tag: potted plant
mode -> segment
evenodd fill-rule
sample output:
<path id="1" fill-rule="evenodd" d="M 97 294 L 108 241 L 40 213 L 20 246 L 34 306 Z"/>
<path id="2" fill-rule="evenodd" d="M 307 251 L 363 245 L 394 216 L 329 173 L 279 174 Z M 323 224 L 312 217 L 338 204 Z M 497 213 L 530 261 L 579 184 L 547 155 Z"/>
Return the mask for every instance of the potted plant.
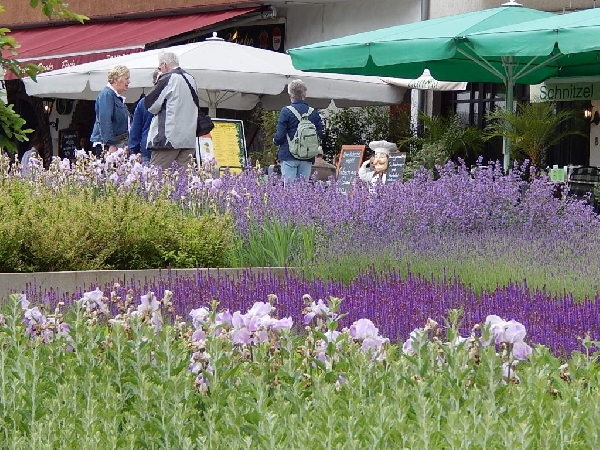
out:
<path id="1" fill-rule="evenodd" d="M 529 159 L 532 165 L 539 169 L 546 166 L 548 149 L 566 136 L 576 134 L 584 135 L 580 130 L 572 129 L 560 130 L 563 123 L 579 116 L 579 112 L 572 110 L 556 111 L 556 104 L 552 102 L 538 102 L 518 104 L 516 112 L 500 108 L 495 109 L 487 115 L 488 124 L 484 130 L 486 139 L 499 136 L 508 138 L 511 142 L 511 158 L 516 159 Z"/>

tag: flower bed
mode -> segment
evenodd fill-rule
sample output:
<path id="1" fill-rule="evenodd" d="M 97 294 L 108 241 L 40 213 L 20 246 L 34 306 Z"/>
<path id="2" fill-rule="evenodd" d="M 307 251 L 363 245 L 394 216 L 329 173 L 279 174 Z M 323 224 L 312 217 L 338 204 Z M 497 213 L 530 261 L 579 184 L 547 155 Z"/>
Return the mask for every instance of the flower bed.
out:
<path id="1" fill-rule="evenodd" d="M 246 312 L 225 310 L 215 302 L 189 310 L 188 321 L 165 326 L 164 317 L 169 314 L 173 295 L 166 290 L 163 299 L 149 293 L 136 300 L 132 295 L 106 297 L 98 290 L 84 293 L 74 308 L 63 314 L 62 304 L 49 313 L 17 294 L 0 318 L 0 401 L 0 435 L 4 444 L 13 448 L 70 448 L 155 446 L 165 448 L 220 447 L 317 448 L 345 447 L 350 442 L 357 447 L 452 448 L 467 444 L 489 448 L 519 447 L 524 441 L 535 448 L 559 448 L 566 440 L 582 448 L 593 448 L 596 441 L 597 407 L 598 354 L 590 352 L 588 340 L 585 354 L 578 353 L 565 365 L 541 347 L 531 348 L 525 341 L 529 330 L 521 323 L 491 315 L 463 335 L 457 327 L 460 314 L 451 310 L 444 327 L 429 318 L 422 328 L 414 329 L 401 347 L 392 344 L 369 319 L 361 318 L 341 329 L 345 304 L 338 299 L 315 301 L 307 295 L 302 299 L 304 331 L 301 335 L 291 332 L 295 320 L 282 316 L 272 303 L 280 303 L 274 295 L 252 305 Z M 552 430 L 546 424 L 554 419 Z"/>
<path id="2" fill-rule="evenodd" d="M 600 325 L 597 320 L 600 310 L 600 296 L 576 303 L 570 295 L 557 296 L 541 291 L 529 289 L 526 284 L 514 284 L 488 292 L 475 293 L 455 279 L 440 283 L 412 275 L 405 277 L 395 271 L 382 275 L 367 273 L 350 283 L 306 279 L 290 271 L 283 276 L 266 271 L 260 272 L 247 271 L 240 275 L 209 275 L 199 272 L 194 276 L 166 277 L 158 281 L 148 280 L 142 283 L 136 279 L 118 286 L 104 286 L 103 295 L 138 298 L 151 292 L 160 298 L 168 291 L 172 292 L 172 315 L 185 318 L 190 309 L 216 301 L 224 308 L 232 310 L 247 310 L 257 301 L 264 301 L 270 293 L 278 296 L 277 306 L 282 316 L 291 316 L 295 323 L 300 323 L 301 299 L 306 293 L 316 299 L 341 298 L 348 315 L 340 322 L 344 327 L 361 318 L 368 318 L 393 342 L 405 340 L 416 324 L 424 323 L 430 318 L 442 323 L 450 309 L 461 309 L 463 319 L 458 329 L 465 333 L 491 313 L 517 320 L 527 327 L 531 342 L 547 346 L 555 355 L 567 356 L 574 350 L 584 351 L 580 339 L 589 333 L 592 339 L 600 341 Z M 55 292 L 47 292 L 43 295 L 32 290 L 25 292 L 28 298 L 43 301 L 51 311 L 60 301 L 69 307 L 83 295 L 82 290 L 57 296 Z"/>
<path id="3" fill-rule="evenodd" d="M 527 171 L 517 166 L 505 177 L 497 166 L 471 174 L 464 166 L 450 163 L 439 169 L 440 179 L 421 171 L 409 182 L 377 187 L 373 192 L 358 184 L 349 196 L 320 184 L 300 183 L 288 189 L 249 170 L 242 175 L 211 179 L 211 170 L 168 172 L 139 164 L 118 153 L 101 162 L 80 154 L 75 166 L 56 160 L 48 172 L 34 166 L 25 180 L 0 160 L 0 183 L 26 183 L 32 196 L 38 188 L 66 195 L 73 189 L 98 201 L 124 194 L 146 200 L 171 199 L 189 218 L 208 213 L 232 219 L 236 240 L 230 260 L 263 263 L 269 259 L 302 268 L 282 274 L 248 271 L 236 277 L 205 275 L 131 281 L 87 291 L 40 290 L 33 284 L 2 308 L 0 319 L 0 441 L 8 448 L 471 448 L 561 448 L 567 443 L 577 449 L 597 446 L 598 400 L 598 324 L 600 224 L 592 209 L 579 201 L 553 197 L 554 189 L 546 177 L 534 177 L 526 191 L 521 189 Z M 4 218 L 6 236 L 23 228 L 17 214 Z M 144 255 L 132 252 L 138 262 Z"/>

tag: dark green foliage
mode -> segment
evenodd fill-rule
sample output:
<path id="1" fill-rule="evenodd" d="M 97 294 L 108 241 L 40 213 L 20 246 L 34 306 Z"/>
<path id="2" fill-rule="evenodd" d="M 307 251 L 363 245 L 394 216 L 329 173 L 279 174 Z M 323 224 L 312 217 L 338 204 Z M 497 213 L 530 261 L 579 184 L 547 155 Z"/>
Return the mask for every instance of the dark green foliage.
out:
<path id="1" fill-rule="evenodd" d="M 167 199 L 159 199 L 149 202 L 134 194 L 112 193 L 97 195 L 86 189 L 75 192 L 54 192 L 44 189 L 35 189 L 19 180 L 14 180 L 3 185 L 3 195 L 0 199 L 0 272 L 16 272 L 117 269 L 151 269 L 171 267 L 218 267 L 227 265 L 232 232 L 229 217 L 205 214 L 197 218 L 183 212 L 178 205 Z"/>
<path id="2" fill-rule="evenodd" d="M 273 144 L 273 137 L 276 131 L 276 127 L 279 115 L 279 111 L 267 111 L 263 110 L 260 114 L 258 122 L 264 136 L 264 148 L 262 154 L 260 154 L 255 156 L 259 161 L 262 167 L 267 167 L 273 163 L 275 158 L 276 158 L 279 147 Z"/>
<path id="3" fill-rule="evenodd" d="M 410 117 L 408 113 L 402 112 L 395 114 L 391 114 L 389 108 L 383 107 L 367 107 L 363 108 L 355 108 L 341 109 L 337 112 L 332 113 L 326 120 L 327 138 L 323 145 L 325 155 L 332 156 L 340 152 L 342 145 L 365 145 L 374 140 L 386 140 L 392 142 L 397 142 L 401 139 L 410 136 Z"/>
<path id="4" fill-rule="evenodd" d="M 407 151 L 407 161 L 403 176 L 410 178 L 419 167 L 434 170 L 436 165 L 443 165 L 449 160 L 454 160 L 458 158 L 469 159 L 481 154 L 483 143 L 483 135 L 482 131 L 473 126 L 468 126 L 463 123 L 459 115 L 452 113 L 446 115 L 430 117 L 424 114 L 419 115 L 423 125 L 423 130 L 419 132 L 417 136 L 410 136 L 401 140 L 399 144 L 402 150 Z"/>

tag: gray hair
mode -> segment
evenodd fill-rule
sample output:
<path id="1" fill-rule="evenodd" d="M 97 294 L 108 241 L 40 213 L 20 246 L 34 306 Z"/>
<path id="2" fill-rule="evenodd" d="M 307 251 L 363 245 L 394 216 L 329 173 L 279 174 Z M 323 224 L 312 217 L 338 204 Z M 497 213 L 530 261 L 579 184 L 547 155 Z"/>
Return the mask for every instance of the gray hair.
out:
<path id="1" fill-rule="evenodd" d="M 159 65 L 164 63 L 165 64 L 170 68 L 174 67 L 179 66 L 179 60 L 176 54 L 172 52 L 161 52 L 159 55 Z"/>
<path id="2" fill-rule="evenodd" d="M 306 98 L 307 88 L 304 82 L 300 79 L 296 79 L 289 82 L 288 87 L 288 93 L 292 98 L 294 100 L 303 100 Z"/>

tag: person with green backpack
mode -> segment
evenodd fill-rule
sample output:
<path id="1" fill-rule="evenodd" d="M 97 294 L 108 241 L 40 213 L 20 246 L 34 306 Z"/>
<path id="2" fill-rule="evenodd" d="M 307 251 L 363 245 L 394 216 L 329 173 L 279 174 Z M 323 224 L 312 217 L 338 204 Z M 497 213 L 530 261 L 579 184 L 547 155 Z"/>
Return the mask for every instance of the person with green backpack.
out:
<path id="1" fill-rule="evenodd" d="M 282 177 L 286 186 L 290 181 L 303 179 L 308 180 L 311 175 L 311 168 L 319 149 L 321 139 L 323 135 L 323 126 L 321 118 L 317 110 L 309 106 L 305 100 L 307 91 L 306 84 L 297 78 L 288 84 L 288 93 L 292 104 L 281 110 L 277 124 L 276 132 L 272 142 L 279 147 L 277 158 L 280 162 Z"/>

